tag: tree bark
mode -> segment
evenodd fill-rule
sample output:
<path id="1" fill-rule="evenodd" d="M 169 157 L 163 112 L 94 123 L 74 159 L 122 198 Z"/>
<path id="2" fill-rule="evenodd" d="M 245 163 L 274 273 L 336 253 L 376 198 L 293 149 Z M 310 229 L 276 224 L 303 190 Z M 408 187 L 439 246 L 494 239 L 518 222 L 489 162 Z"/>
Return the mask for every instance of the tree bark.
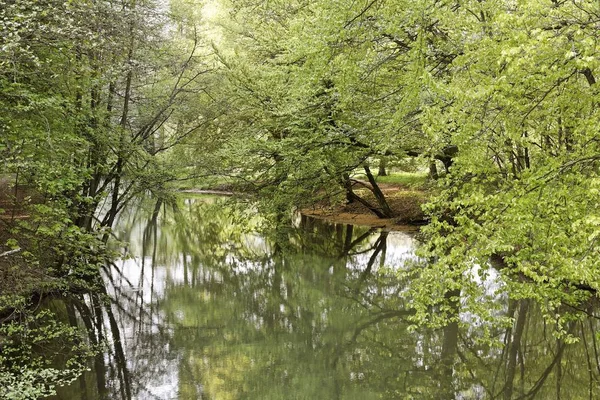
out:
<path id="1" fill-rule="evenodd" d="M 364 169 L 368 179 L 372 187 L 372 191 L 381 209 L 382 214 L 389 219 L 394 215 L 383 193 L 379 187 L 370 169 L 367 165 L 364 165 Z"/>
<path id="2" fill-rule="evenodd" d="M 430 178 L 435 180 L 439 179 L 439 174 L 437 168 L 436 161 L 434 160 L 435 161 L 431 161 L 429 165 L 429 172 Z"/>
<path id="3" fill-rule="evenodd" d="M 388 175 L 386 170 L 387 164 L 387 159 L 384 157 L 382 157 L 379 162 L 378 172 L 378 176 L 386 176 Z"/>

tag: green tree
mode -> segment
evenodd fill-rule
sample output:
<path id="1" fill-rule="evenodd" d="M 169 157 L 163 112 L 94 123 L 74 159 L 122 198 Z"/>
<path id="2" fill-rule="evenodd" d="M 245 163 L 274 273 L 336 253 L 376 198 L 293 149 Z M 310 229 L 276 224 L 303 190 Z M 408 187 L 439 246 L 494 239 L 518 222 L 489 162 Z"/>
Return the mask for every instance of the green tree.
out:
<path id="1" fill-rule="evenodd" d="M 432 222 L 427 229 L 429 254 L 440 258 L 431 273 L 437 276 L 436 287 L 441 290 L 457 286 L 470 295 L 480 292 L 477 282 L 469 279 L 474 262 L 486 269 L 491 267 L 490 258 L 507 279 L 507 288 L 513 298 L 532 298 L 541 303 L 551 320 L 560 303 L 575 305 L 595 294 L 599 283 L 596 278 L 598 263 L 591 255 L 597 251 L 598 207 L 594 198 L 598 185 L 596 84 L 597 62 L 596 32 L 589 26 L 599 7 L 594 3 L 528 1 L 524 2 L 468 2 L 439 14 L 439 28 L 454 36 L 454 42 L 460 43 L 461 51 L 451 66 L 450 79 L 438 87 L 437 96 L 450 100 L 445 110 L 431 107 L 424 122 L 431 127 L 452 132 L 452 142 L 459 147 L 444 192 L 431 204 Z M 563 335 L 567 330 L 559 324 L 559 330 Z M 478 308 L 475 301 L 466 307 Z"/>
<path id="2" fill-rule="evenodd" d="M 146 194 L 168 201 L 168 184 L 179 177 L 173 166 L 172 149 L 205 124 L 208 112 L 198 113 L 201 106 L 209 104 L 207 76 L 211 70 L 196 19 L 185 19 L 175 6 L 172 12 L 154 1 L 135 0 L 116 3 L 109 1 L 83 2 L 2 0 L 0 5 L 0 144 L 2 183 L 13 181 L 16 193 L 23 188 L 32 193 L 32 200 L 19 219 L 12 212 L 0 216 L 0 270 L 8 282 L 30 281 L 26 289 L 21 286 L 3 294 L 0 313 L 28 312 L 28 297 L 34 294 L 71 293 L 76 296 L 89 289 L 101 289 L 100 269 L 115 255 L 105 246 L 116 217 L 134 197 Z M 3 360 L 0 369 L 18 379 L 18 373 L 9 360 Z M 18 196 L 13 201 L 27 203 L 29 199 Z M 25 296 L 24 302 L 14 296 Z"/>
<path id="3" fill-rule="evenodd" d="M 342 2 L 300 2 L 290 3 L 232 2 L 225 38 L 221 41 L 220 56 L 228 83 L 226 94 L 231 110 L 221 123 L 227 138 L 221 157 L 231 161 L 223 166 L 224 170 L 251 183 L 269 209 L 281 212 L 293 206 L 301 207 L 323 198 L 361 202 L 378 216 L 391 217 L 392 212 L 369 167 L 370 160 L 384 158 L 396 160 L 409 156 L 448 160 L 443 151 L 448 142 L 430 140 L 420 126 L 421 101 L 425 94 L 415 59 L 425 47 L 424 41 L 433 34 L 426 30 L 413 32 L 414 25 L 426 22 L 434 18 L 414 12 L 407 4 L 395 2 L 360 2 L 349 4 Z M 358 184 L 371 190 L 370 199 L 359 196 L 352 188 Z M 355 171 L 361 171 L 369 182 L 366 186 L 352 177 Z M 405 20 L 407 33 L 397 27 L 398 19 Z"/>

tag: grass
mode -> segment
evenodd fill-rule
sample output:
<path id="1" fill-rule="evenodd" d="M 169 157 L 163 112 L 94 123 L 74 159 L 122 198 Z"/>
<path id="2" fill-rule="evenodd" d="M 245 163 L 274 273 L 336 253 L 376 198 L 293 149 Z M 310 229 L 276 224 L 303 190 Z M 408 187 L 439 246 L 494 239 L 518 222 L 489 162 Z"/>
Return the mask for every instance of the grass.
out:
<path id="1" fill-rule="evenodd" d="M 377 176 L 376 180 L 379 183 L 383 183 L 399 185 L 406 186 L 413 188 L 417 188 L 425 186 L 428 179 L 428 174 L 424 172 L 391 172 L 386 176 Z"/>

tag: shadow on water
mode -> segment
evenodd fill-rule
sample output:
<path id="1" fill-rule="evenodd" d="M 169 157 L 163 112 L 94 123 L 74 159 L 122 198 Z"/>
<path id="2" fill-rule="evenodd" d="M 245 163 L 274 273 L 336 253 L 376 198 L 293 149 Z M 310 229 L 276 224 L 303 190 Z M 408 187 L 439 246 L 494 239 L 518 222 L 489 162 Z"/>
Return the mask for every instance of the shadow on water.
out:
<path id="1" fill-rule="evenodd" d="M 501 345 L 495 346 L 481 340 L 485 326 L 459 316 L 440 329 L 415 328 L 410 322 L 411 302 L 407 295 L 408 283 L 398 271 L 422 267 L 423 261 L 414 256 L 415 240 L 409 233 L 380 231 L 301 217 L 296 228 L 269 238 L 254 233 L 253 225 L 227 211 L 223 205 L 211 206 L 199 199 L 185 199 L 175 211 L 159 218 L 155 208 L 134 207 L 122 215 L 117 230 L 132 256 L 105 268 L 105 292 L 66 301 L 69 320 L 86 331 L 91 344 L 106 343 L 105 350 L 90 363 L 91 371 L 60 393 L 59 399 L 455 399 L 592 399 L 599 396 L 600 369 L 596 331 L 600 328 L 597 317 L 573 320 L 567 328 L 580 341 L 572 345 L 553 338 L 553 327 L 545 323 L 537 306 L 528 300 L 507 300 L 503 298 L 505 314 L 515 320 L 512 327 L 492 332 Z M 448 302 L 458 314 L 461 291 L 446 292 Z"/>

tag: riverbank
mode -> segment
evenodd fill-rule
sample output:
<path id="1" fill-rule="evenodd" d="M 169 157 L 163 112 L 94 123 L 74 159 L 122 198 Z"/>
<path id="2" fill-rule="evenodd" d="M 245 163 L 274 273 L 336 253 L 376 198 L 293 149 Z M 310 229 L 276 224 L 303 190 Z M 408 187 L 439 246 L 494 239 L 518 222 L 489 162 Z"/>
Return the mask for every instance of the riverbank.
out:
<path id="1" fill-rule="evenodd" d="M 328 199 L 317 202 L 308 207 L 304 207 L 298 210 L 303 215 L 336 223 L 366 226 L 391 231 L 418 231 L 419 227 L 427 223 L 422 207 L 431 196 L 433 191 L 427 174 L 417 173 L 396 173 L 390 175 L 377 177 L 378 185 L 384 195 L 393 214 L 392 218 L 381 218 L 377 216 L 364 205 L 357 201 L 344 204 L 333 202 Z M 205 186 L 201 185 L 197 188 L 181 188 L 179 193 L 224 196 L 230 197 L 244 193 L 236 191 L 236 186 L 230 182 Z M 369 189 L 370 185 L 367 181 L 354 179 L 354 192 L 372 204 L 377 203 Z"/>
<path id="2" fill-rule="evenodd" d="M 368 226 L 385 230 L 402 231 L 416 231 L 427 222 L 422 206 L 430 196 L 430 192 L 423 186 L 412 186 L 396 183 L 380 183 L 379 185 L 386 198 L 394 216 L 390 218 L 380 218 L 375 215 L 365 206 L 358 202 L 343 204 L 329 204 L 324 202 L 316 204 L 311 207 L 300 210 L 302 214 L 312 217 L 339 223 Z M 356 193 L 374 203 L 374 199 L 369 198 L 369 191 L 365 189 L 356 189 Z"/>

